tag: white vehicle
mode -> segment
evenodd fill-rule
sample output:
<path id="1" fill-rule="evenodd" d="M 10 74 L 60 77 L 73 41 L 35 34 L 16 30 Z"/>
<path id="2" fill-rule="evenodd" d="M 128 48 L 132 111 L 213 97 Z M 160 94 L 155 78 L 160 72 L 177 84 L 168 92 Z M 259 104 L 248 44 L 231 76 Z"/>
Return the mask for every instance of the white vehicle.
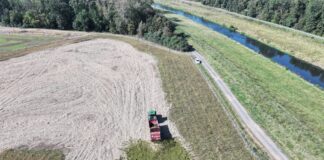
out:
<path id="1" fill-rule="evenodd" d="M 202 62 L 199 58 L 195 58 L 195 63 L 197 64 L 201 64 Z"/>

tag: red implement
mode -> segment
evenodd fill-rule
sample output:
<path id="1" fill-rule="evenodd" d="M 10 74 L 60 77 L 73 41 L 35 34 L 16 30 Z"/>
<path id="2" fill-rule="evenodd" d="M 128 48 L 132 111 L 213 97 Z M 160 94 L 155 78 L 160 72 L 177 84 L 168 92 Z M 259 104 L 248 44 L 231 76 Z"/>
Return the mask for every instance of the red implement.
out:
<path id="1" fill-rule="evenodd" d="M 151 141 L 157 141 L 161 140 L 161 137 L 160 128 L 157 118 L 156 111 L 149 111 L 148 114 L 149 127 L 150 129 Z"/>

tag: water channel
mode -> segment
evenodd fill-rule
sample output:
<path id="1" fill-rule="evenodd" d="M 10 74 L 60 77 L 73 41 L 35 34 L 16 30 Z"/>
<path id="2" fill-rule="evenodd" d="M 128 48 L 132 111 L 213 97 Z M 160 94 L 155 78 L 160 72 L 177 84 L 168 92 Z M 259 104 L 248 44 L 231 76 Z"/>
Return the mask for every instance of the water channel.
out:
<path id="1" fill-rule="evenodd" d="M 320 87 L 322 89 L 324 89 L 324 70 L 316 66 L 294 57 L 290 55 L 256 40 L 248 37 L 240 33 L 231 30 L 218 24 L 209 21 L 202 18 L 180 10 L 178 10 L 158 4 L 153 4 L 154 8 L 170 12 L 174 14 L 180 15 L 185 17 L 195 22 L 205 26 L 228 37 L 229 38 L 243 45 L 252 50 L 256 53 L 260 54 L 270 59 L 280 65 L 283 66 L 292 72 L 300 76 L 300 77 L 313 84 Z"/>

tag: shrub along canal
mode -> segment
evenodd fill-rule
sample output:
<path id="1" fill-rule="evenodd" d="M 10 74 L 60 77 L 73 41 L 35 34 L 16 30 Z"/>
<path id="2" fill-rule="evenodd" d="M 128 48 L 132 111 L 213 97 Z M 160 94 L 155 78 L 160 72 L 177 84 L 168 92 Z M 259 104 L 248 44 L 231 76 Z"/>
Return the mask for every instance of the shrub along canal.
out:
<path id="1" fill-rule="evenodd" d="M 190 19 L 195 22 L 205 26 L 215 31 L 220 33 L 252 50 L 256 53 L 260 54 L 268 58 L 286 68 L 292 72 L 298 75 L 307 81 L 315 85 L 321 87 L 319 88 L 324 89 L 324 70 L 321 68 L 306 62 L 288 54 L 281 51 L 268 45 L 239 33 L 220 25 L 209 21 L 202 18 L 180 10 L 175 9 L 158 4 L 154 3 L 153 6 L 154 8 L 170 12 L 174 14 L 180 15 Z"/>

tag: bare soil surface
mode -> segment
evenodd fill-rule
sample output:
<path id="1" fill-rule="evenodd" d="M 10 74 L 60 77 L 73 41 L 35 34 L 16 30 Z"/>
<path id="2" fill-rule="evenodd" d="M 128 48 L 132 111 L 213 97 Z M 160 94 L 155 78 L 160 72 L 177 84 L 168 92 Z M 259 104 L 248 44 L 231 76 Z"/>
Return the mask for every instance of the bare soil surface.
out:
<path id="1" fill-rule="evenodd" d="M 122 149 L 127 142 L 132 139 L 138 139 L 149 140 L 149 132 L 146 112 L 151 108 L 155 108 L 164 116 L 168 115 L 169 106 L 165 101 L 157 66 L 157 61 L 150 55 L 137 51 L 129 44 L 117 41 L 104 39 L 99 39 L 70 45 L 47 50 L 0 62 L 0 152 L 7 149 L 25 146 L 29 148 L 48 148 L 63 149 L 67 159 L 118 159 L 122 154 Z M 174 127 L 169 126 L 172 134 L 176 136 Z"/>

